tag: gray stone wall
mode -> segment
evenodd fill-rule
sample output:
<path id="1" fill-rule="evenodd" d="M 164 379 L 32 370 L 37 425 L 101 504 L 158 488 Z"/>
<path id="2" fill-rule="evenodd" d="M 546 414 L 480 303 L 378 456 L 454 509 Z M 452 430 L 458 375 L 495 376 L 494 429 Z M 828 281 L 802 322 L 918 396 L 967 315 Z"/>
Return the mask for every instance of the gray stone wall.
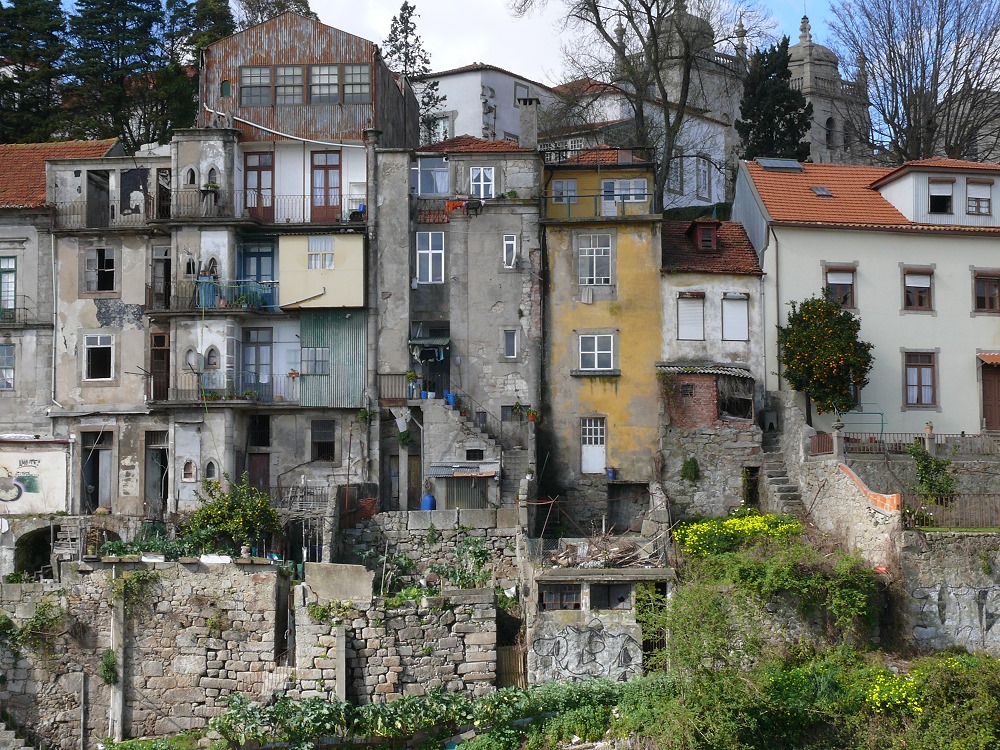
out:
<path id="1" fill-rule="evenodd" d="M 849 456 L 848 465 L 875 491 L 887 493 L 904 492 L 912 492 L 917 482 L 915 465 L 912 459 L 907 456 L 896 455 L 867 458 L 854 458 Z M 952 470 L 956 473 L 956 490 L 960 493 L 983 494 L 995 493 L 1000 485 L 1000 462 L 981 460 L 964 460 L 951 457 L 947 451 L 939 451 L 937 457 L 952 460 Z"/>
<path id="2" fill-rule="evenodd" d="M 519 541 L 517 509 L 483 510 L 421 511 L 382 512 L 365 522 L 344 530 L 340 536 L 341 556 L 347 559 L 363 560 L 366 556 L 373 559 L 384 554 L 388 540 L 390 553 L 402 554 L 414 562 L 416 570 L 408 579 L 417 580 L 436 563 L 448 564 L 455 562 L 455 547 L 464 536 L 482 539 L 490 554 L 488 569 L 498 584 L 509 586 L 518 576 L 518 557 Z M 379 569 L 375 582 L 375 594 L 380 593 L 381 573 Z"/>
<path id="3" fill-rule="evenodd" d="M 904 640 L 921 650 L 961 647 L 973 651 L 984 651 L 994 656 L 1000 656 L 1000 577 L 1000 533 L 923 533 L 912 531 L 902 533 L 900 559 L 904 592 L 901 605 L 901 632 Z"/>
<path id="4" fill-rule="evenodd" d="M 296 641 L 296 684 L 289 694 L 299 697 L 345 698 L 357 704 L 388 701 L 403 695 L 421 695 L 430 690 L 441 688 L 475 697 L 490 692 L 495 688 L 497 655 L 496 607 L 494 591 L 484 590 L 447 590 L 443 596 L 407 602 L 399 606 L 387 606 L 386 601 L 341 603 L 332 622 L 316 622 L 309 615 L 307 602 L 296 598 L 295 619 Z"/>

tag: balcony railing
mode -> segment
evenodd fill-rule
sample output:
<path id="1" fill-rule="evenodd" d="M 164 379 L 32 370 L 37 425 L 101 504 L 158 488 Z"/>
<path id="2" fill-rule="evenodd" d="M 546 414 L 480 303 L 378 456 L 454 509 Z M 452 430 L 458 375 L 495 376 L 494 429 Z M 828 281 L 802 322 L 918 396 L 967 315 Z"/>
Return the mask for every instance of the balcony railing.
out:
<path id="1" fill-rule="evenodd" d="M 9 305 L 0 303 L 0 327 L 18 326 L 28 323 L 30 312 L 26 305 L 26 301 L 25 297 L 21 295 L 17 295 L 13 299 L 8 301 L 14 303 Z"/>
<path id="2" fill-rule="evenodd" d="M 148 311 L 225 310 L 274 310 L 278 301 L 278 282 L 246 280 L 219 280 L 209 276 L 175 282 L 168 288 L 156 288 L 151 285 L 146 285 L 146 303 Z"/>
<path id="3" fill-rule="evenodd" d="M 925 433 L 846 432 L 844 436 L 845 452 L 853 454 L 904 454 L 909 445 L 915 443 L 923 444 Z M 965 435 L 958 434 L 934 433 L 934 441 L 938 455 L 1000 455 L 1000 446 L 990 435 L 982 434 Z"/>
<path id="4" fill-rule="evenodd" d="M 149 196 L 144 196 L 139 192 L 137 201 L 129 199 L 123 204 L 115 194 L 101 195 L 88 199 L 55 203 L 55 228 L 60 229 L 70 229 L 131 228 L 144 226 L 160 210 L 169 212 L 169 204 L 164 204 L 163 208 L 156 208 L 156 202 Z"/>
<path id="5" fill-rule="evenodd" d="M 567 148 L 561 147 L 555 143 L 548 143 L 540 146 L 543 158 L 546 164 L 558 164 L 562 163 L 579 164 L 590 164 L 607 166 L 652 163 L 655 159 L 654 149 L 647 147 L 623 148 L 613 148 L 606 146 L 601 146 L 574 148 Z"/>
<path id="6" fill-rule="evenodd" d="M 643 194 L 601 193 L 597 194 L 561 195 L 545 194 L 543 202 L 543 218 L 552 220 L 581 219 L 600 217 L 614 218 L 648 216 L 653 212 L 653 194 Z"/>
<path id="7" fill-rule="evenodd" d="M 180 373 L 171 380 L 168 376 L 153 375 L 150 379 L 149 400 L 159 402 L 246 402 L 271 404 L 282 403 L 298 404 L 300 399 L 301 376 L 265 374 L 250 372 L 207 371 L 200 373 Z M 329 376 L 308 376 L 328 380 Z"/>
<path id="8" fill-rule="evenodd" d="M 380 398 L 386 400 L 395 400 L 399 401 L 414 398 L 415 380 L 413 384 L 407 382 L 405 373 L 398 373 L 386 374 L 380 373 L 378 377 L 379 391 Z M 419 392 L 415 394 L 419 398 Z"/>
<path id="9" fill-rule="evenodd" d="M 161 220 L 178 219 L 241 219 L 258 221 L 262 223 L 287 224 L 353 222 L 364 222 L 366 218 L 366 195 L 286 195 L 263 191 L 236 191 L 231 195 L 221 190 L 190 189 L 174 191 L 166 211 L 161 211 L 154 217 Z"/>
<path id="10" fill-rule="evenodd" d="M 1000 528 L 1000 493 L 989 494 L 957 494 L 945 496 L 935 496 L 904 494 L 902 498 L 904 523 L 907 528 L 977 531 L 982 530 L 994 530 Z"/>

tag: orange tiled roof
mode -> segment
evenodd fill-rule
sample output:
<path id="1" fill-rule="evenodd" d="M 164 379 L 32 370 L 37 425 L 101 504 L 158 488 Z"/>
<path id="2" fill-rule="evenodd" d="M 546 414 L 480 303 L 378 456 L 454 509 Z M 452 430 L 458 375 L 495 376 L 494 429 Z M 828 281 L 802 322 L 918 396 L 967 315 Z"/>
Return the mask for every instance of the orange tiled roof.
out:
<path id="1" fill-rule="evenodd" d="M 72 141 L 20 144 L 0 144 L 0 208 L 36 208 L 46 205 L 45 161 L 51 159 L 74 158 L 94 158 L 106 155 L 117 143 L 117 139 L 90 141 Z"/>
<path id="2" fill-rule="evenodd" d="M 872 184 L 872 188 L 885 184 L 910 171 L 946 171 L 951 172 L 986 171 L 1000 173 L 1000 164 L 975 162 L 941 157 L 934 157 L 925 159 L 910 161 L 890 171 Z"/>
<path id="3" fill-rule="evenodd" d="M 852 224 L 879 226 L 908 225 L 911 223 L 870 185 L 890 173 L 891 169 L 878 167 L 804 163 L 802 171 L 768 171 L 755 162 L 747 162 L 746 167 L 768 213 L 776 223 L 837 224 Z M 827 187 L 832 197 L 821 197 L 812 190 L 813 185 Z"/>
<path id="4" fill-rule="evenodd" d="M 420 152 L 471 153 L 491 152 L 498 153 L 525 152 L 532 152 L 533 149 L 520 147 L 514 140 L 488 140 L 468 135 L 462 135 L 420 148 Z"/>
<path id="5" fill-rule="evenodd" d="M 630 164 L 643 164 L 648 162 L 642 159 L 629 149 L 622 149 L 614 148 L 606 144 L 601 144 L 590 149 L 581 151 L 566 159 L 562 164 L 609 164 L 613 165 Z"/>
<path id="6" fill-rule="evenodd" d="M 758 258 L 740 222 L 727 221 L 723 222 L 710 219 L 700 219 L 695 221 L 664 221 L 661 234 L 662 240 L 662 270 L 670 272 L 724 273 L 750 275 L 762 275 Z M 713 223 L 717 225 L 717 241 L 715 250 L 702 250 L 697 247 L 694 228 L 702 223 Z"/>

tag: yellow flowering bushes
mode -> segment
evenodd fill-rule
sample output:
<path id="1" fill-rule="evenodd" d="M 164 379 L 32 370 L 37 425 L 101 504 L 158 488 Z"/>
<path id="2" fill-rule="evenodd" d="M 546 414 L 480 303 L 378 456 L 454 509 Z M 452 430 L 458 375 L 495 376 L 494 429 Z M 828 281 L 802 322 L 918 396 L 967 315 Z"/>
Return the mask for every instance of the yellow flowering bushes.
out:
<path id="1" fill-rule="evenodd" d="M 685 554 L 694 557 L 701 557 L 733 551 L 759 538 L 784 539 L 797 535 L 801 532 L 801 524 L 793 518 L 771 514 L 763 515 L 744 511 L 724 519 L 714 519 L 679 525 L 674 531 L 674 537 Z"/>

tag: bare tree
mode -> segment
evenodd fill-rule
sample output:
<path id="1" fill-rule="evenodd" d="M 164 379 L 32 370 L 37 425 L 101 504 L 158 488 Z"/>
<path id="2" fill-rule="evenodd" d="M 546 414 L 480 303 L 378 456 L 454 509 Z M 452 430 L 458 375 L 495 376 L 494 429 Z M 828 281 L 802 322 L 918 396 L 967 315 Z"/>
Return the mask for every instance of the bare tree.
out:
<path id="1" fill-rule="evenodd" d="M 887 162 L 896 163 L 943 154 L 955 158 L 997 158 L 1000 133 L 1000 0 L 834 0 L 832 26 L 842 60 L 853 62 L 857 82 L 866 87 L 872 113 L 871 143 Z"/>
<path id="2" fill-rule="evenodd" d="M 656 175 L 655 193 L 659 207 L 671 163 L 678 151 L 685 117 L 692 111 L 707 113 L 732 123 L 738 111 L 740 82 L 745 70 L 745 57 L 723 53 L 724 48 L 737 51 L 745 44 L 745 23 L 757 33 L 763 29 L 768 15 L 755 5 L 738 10 L 723 0 L 704 0 L 697 6 L 697 15 L 688 12 L 685 0 L 562 0 L 567 12 L 567 24 L 580 35 L 569 50 L 569 67 L 581 77 L 593 78 L 614 88 L 628 104 L 632 121 L 631 145 L 653 146 L 661 166 Z M 510 0 L 509 8 L 520 16 L 543 4 L 547 0 Z M 574 112 L 581 117 L 579 106 Z"/>

